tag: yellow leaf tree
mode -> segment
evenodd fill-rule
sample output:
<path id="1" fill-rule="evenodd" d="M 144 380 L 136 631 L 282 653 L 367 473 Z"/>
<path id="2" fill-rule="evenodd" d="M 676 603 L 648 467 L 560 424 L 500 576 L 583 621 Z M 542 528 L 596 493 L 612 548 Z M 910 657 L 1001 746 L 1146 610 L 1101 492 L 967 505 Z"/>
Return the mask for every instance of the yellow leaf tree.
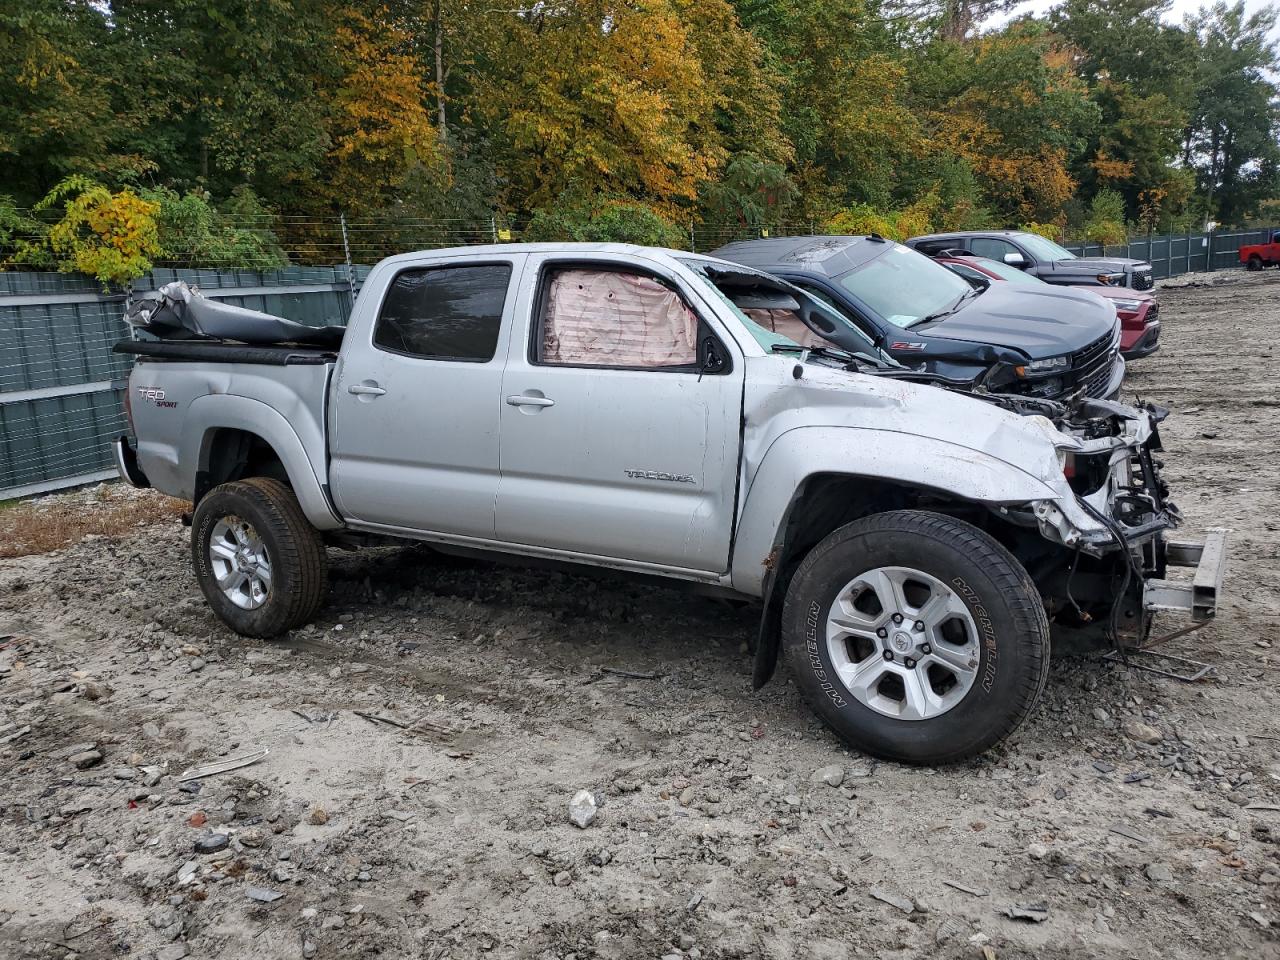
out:
<path id="1" fill-rule="evenodd" d="M 492 74 L 478 79 L 474 104 L 491 122 L 502 153 L 502 167 L 514 195 L 530 208 L 545 206 L 569 191 L 650 199 L 658 209 L 670 211 L 697 196 L 698 187 L 718 170 L 727 156 L 715 132 L 714 110 L 720 100 L 699 60 L 696 44 L 680 13 L 682 5 L 670 0 L 569 0 L 565 3 L 538 5 L 513 22 L 501 61 Z"/>
<path id="2" fill-rule="evenodd" d="M 439 176 L 442 188 L 447 183 L 446 166 L 432 118 L 432 93 L 421 62 L 414 49 L 414 37 L 407 25 L 397 21 L 390 8 L 381 6 L 368 14 L 350 6 L 342 11 L 335 37 L 341 74 L 333 94 L 333 109 L 327 127 L 332 146 L 326 159 L 324 180 L 315 186 L 335 207 L 355 216 L 386 206 L 395 200 L 395 191 L 412 174 L 426 170 Z"/>

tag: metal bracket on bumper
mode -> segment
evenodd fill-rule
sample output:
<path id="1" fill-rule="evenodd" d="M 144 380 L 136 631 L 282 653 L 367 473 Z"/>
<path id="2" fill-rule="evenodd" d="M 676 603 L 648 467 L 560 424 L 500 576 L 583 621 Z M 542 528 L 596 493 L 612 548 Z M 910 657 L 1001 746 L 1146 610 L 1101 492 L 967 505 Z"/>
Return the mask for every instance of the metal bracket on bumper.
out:
<path id="1" fill-rule="evenodd" d="M 1224 575 L 1226 528 L 1209 529 L 1204 545 L 1173 540 L 1166 544 L 1166 566 L 1189 567 L 1195 570 L 1191 581 L 1149 580 L 1145 586 L 1144 604 L 1149 614 L 1162 611 L 1191 614 L 1192 624 L 1137 647 L 1119 647 L 1105 657 L 1131 668 L 1186 682 L 1193 682 L 1215 674 L 1214 666 L 1192 659 L 1155 651 L 1156 647 L 1194 632 L 1207 625 L 1216 615 L 1217 601 Z"/>
<path id="2" fill-rule="evenodd" d="M 1166 546 L 1166 561 L 1168 566 L 1195 568 L 1191 582 L 1163 580 L 1151 580 L 1146 583 L 1145 605 L 1149 611 L 1188 613 L 1195 622 L 1208 621 L 1216 615 L 1217 605 L 1225 570 L 1225 546 L 1227 530 L 1223 528 L 1209 529 L 1204 544 L 1199 544 L 1181 541 L 1169 541 Z"/>

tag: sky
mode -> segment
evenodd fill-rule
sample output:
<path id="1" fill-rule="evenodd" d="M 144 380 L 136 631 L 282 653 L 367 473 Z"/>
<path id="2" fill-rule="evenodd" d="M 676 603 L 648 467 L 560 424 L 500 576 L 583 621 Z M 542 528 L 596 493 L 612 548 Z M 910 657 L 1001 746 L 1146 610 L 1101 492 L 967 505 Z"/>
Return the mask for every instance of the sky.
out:
<path id="1" fill-rule="evenodd" d="M 1169 22 L 1180 23 L 1189 15 L 1193 15 L 1210 0 L 1174 0 L 1170 13 L 1166 18 Z M 1005 19 L 1027 13 L 1042 14 L 1056 4 L 1054 0 L 1030 0 L 1022 4 L 1011 14 L 1003 18 L 996 18 L 994 22 L 998 23 Z M 1251 13 L 1268 5 L 1267 0 L 1245 0 L 1246 11 Z M 1271 34 L 1280 41 L 1280 26 Z"/>

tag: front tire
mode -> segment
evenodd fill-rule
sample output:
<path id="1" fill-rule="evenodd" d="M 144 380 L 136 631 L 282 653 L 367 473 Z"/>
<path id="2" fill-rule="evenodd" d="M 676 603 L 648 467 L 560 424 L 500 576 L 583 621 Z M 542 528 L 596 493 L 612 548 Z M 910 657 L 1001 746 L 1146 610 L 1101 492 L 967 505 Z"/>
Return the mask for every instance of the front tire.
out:
<path id="1" fill-rule="evenodd" d="M 192 555 L 194 568 L 203 593 L 217 616 L 238 634 L 260 638 L 271 638 L 311 620 L 322 604 L 327 581 L 327 559 L 321 536 L 308 522 L 291 488 L 277 480 L 261 476 L 219 485 L 199 502 L 192 521 Z"/>
<path id="2" fill-rule="evenodd" d="M 857 749 L 888 759 L 915 764 L 946 764 L 979 754 L 1012 733 L 1032 711 L 1046 683 L 1050 658 L 1049 626 L 1042 601 L 1030 577 L 1009 551 L 977 527 L 949 516 L 921 511 L 896 511 L 872 515 L 837 529 L 807 553 L 790 583 L 783 611 L 783 649 L 804 698 L 835 732 Z"/>

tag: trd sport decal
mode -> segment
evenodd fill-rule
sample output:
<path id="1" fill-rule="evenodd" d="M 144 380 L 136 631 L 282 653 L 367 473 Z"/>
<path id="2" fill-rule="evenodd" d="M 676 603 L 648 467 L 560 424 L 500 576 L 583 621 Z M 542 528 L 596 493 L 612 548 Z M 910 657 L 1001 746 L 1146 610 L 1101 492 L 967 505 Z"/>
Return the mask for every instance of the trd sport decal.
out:
<path id="1" fill-rule="evenodd" d="M 158 407 L 166 409 L 172 409 L 178 406 L 177 401 L 169 401 L 165 399 L 166 394 L 163 389 L 143 387 L 137 387 L 139 396 L 142 400 L 151 402 Z"/>

